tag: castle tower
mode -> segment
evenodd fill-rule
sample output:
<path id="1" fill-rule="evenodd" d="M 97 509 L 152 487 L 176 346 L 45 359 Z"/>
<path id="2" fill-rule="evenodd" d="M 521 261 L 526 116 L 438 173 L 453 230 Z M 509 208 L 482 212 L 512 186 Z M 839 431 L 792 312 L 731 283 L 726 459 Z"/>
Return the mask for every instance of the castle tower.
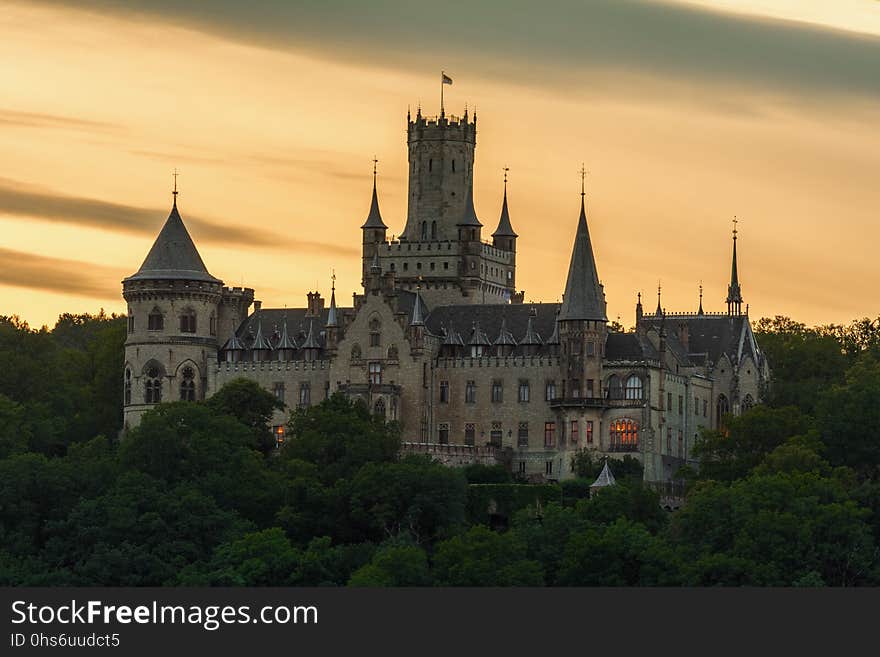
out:
<path id="1" fill-rule="evenodd" d="M 738 280 L 737 257 L 737 236 L 738 232 L 736 228 L 737 221 L 734 217 L 733 242 L 733 247 L 731 273 L 731 279 L 728 288 L 728 293 L 726 301 L 728 309 L 728 315 L 733 316 L 738 316 L 742 314 L 741 309 L 743 300 L 742 298 L 740 285 Z"/>
<path id="2" fill-rule="evenodd" d="M 508 168 L 504 167 L 504 183 L 503 200 L 501 212 L 497 228 L 492 234 L 493 242 L 493 246 L 497 249 L 504 251 L 510 252 L 510 275 L 505 283 L 513 290 L 515 290 L 516 281 L 515 277 L 516 249 L 516 241 L 518 236 L 513 229 L 511 224 L 508 207 L 507 192 L 507 186 Z"/>
<path id="3" fill-rule="evenodd" d="M 474 156 L 476 137 L 476 115 L 471 122 L 466 111 L 461 119 L 442 114 L 432 119 L 423 118 L 420 108 L 414 120 L 408 117 L 407 135 L 409 170 L 408 209 L 406 225 L 400 240 L 412 241 L 441 241 L 458 239 L 458 226 L 467 210 L 468 190 L 472 189 Z"/>
<path id="4" fill-rule="evenodd" d="M 558 319 L 562 357 L 563 376 L 565 381 L 565 397 L 602 397 L 602 360 L 607 334 L 607 313 L 603 287 L 599 281 L 586 218 L 584 192 L 582 187 L 582 201 L 564 295 Z"/>
<path id="5" fill-rule="evenodd" d="M 137 425 L 143 413 L 157 403 L 164 401 L 204 399 L 206 391 L 209 360 L 217 356 L 219 311 L 224 292 L 223 283 L 208 272 L 183 222 L 176 205 L 177 190 L 175 184 L 173 205 L 170 214 L 139 270 L 123 280 L 123 295 L 128 305 L 128 332 L 125 344 L 124 391 L 124 414 L 125 428 Z"/>

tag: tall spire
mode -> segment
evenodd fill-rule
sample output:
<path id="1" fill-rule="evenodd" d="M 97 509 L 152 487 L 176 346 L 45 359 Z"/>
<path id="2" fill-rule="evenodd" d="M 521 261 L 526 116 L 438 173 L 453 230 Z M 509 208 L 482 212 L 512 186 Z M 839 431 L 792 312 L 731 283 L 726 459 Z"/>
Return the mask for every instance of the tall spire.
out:
<path id="1" fill-rule="evenodd" d="M 658 316 L 662 316 L 663 312 L 661 304 L 661 283 L 658 279 L 657 296 L 657 307 L 655 313 Z"/>
<path id="2" fill-rule="evenodd" d="M 607 322 L 606 307 L 603 290 L 599 281 L 586 218 L 584 182 L 585 170 L 581 168 L 582 181 L 581 206 L 564 295 L 559 320 L 591 320 Z"/>
<path id="3" fill-rule="evenodd" d="M 733 240 L 733 247 L 731 273 L 731 279 L 728 289 L 727 303 L 729 315 L 741 315 L 742 298 L 740 286 L 738 279 L 737 258 L 737 236 L 738 232 L 737 227 L 738 219 L 734 216 L 733 223 L 734 227 L 732 232 Z"/>
<path id="4" fill-rule="evenodd" d="M 504 167 L 504 183 L 503 202 L 498 226 L 491 237 L 519 237 L 512 228 L 509 215 L 507 197 L 507 184 L 509 167 Z"/>
<path id="5" fill-rule="evenodd" d="M 373 164 L 373 184 L 371 206 L 367 219 L 361 227 L 363 229 L 372 228 L 387 229 L 387 227 L 382 219 L 379 208 L 377 193 L 377 165 L 378 161 L 374 155 Z"/>
<path id="6" fill-rule="evenodd" d="M 331 292 L 331 297 L 326 327 L 338 327 L 337 309 L 335 297 L 335 272 L 333 272 L 331 279 L 332 279 Z"/>
<path id="7" fill-rule="evenodd" d="M 703 291 L 703 287 L 702 282 L 700 282 L 699 289 L 699 302 L 698 315 L 703 315 L 704 313 L 703 307 L 702 305 Z"/>
<path id="8" fill-rule="evenodd" d="M 416 293 L 413 306 L 410 324 L 412 326 L 424 326 L 426 313 L 420 294 L 420 284 L 416 289 Z"/>

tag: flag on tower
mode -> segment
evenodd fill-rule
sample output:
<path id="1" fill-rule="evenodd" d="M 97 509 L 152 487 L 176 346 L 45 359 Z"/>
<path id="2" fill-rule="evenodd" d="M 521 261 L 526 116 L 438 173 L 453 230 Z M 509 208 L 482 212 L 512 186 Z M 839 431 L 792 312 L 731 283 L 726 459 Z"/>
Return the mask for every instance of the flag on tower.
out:
<path id="1" fill-rule="evenodd" d="M 442 79 L 442 84 L 446 84 L 451 85 L 453 84 L 453 79 L 448 76 L 444 73 L 441 73 Z"/>

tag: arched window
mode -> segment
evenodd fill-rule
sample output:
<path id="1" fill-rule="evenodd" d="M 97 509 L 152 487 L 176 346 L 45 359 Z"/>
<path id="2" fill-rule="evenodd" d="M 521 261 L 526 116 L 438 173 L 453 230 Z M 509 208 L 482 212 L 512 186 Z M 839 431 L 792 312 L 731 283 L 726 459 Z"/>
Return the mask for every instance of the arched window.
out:
<path id="1" fill-rule="evenodd" d="M 374 409 L 374 414 L 383 418 L 385 418 L 386 414 L 386 408 L 384 398 L 380 398 L 375 402 Z"/>
<path id="2" fill-rule="evenodd" d="M 125 372 L 124 385 L 124 405 L 131 405 L 132 381 L 132 377 L 130 369 L 126 368 Z"/>
<path id="3" fill-rule="evenodd" d="M 163 373 L 161 367 L 153 361 L 147 365 L 144 372 L 145 378 L 145 393 L 144 400 L 146 404 L 159 404 L 162 400 L 162 379 Z"/>
<path id="4" fill-rule="evenodd" d="M 390 420 L 397 420 L 398 408 L 398 403 L 396 397 L 392 397 L 390 407 Z"/>
<path id="5" fill-rule="evenodd" d="M 196 313 L 191 309 L 185 309 L 180 317 L 180 333 L 196 333 Z"/>
<path id="6" fill-rule="evenodd" d="M 427 222 L 423 221 L 421 225 L 421 239 L 426 241 L 427 237 Z"/>
<path id="7" fill-rule="evenodd" d="M 209 331 L 212 336 L 217 334 L 216 322 L 216 318 L 214 314 L 215 313 L 211 313 L 209 320 Z"/>
<path id="8" fill-rule="evenodd" d="M 717 426 L 722 429 L 724 425 L 723 420 L 723 416 L 730 413 L 730 405 L 729 401 L 725 395 L 721 394 L 717 399 L 716 408 L 716 416 Z"/>
<path id="9" fill-rule="evenodd" d="M 610 425 L 610 440 L 609 451 L 638 451 L 638 422 L 628 418 L 613 419 Z"/>
<path id="10" fill-rule="evenodd" d="M 432 220 L 431 225 L 431 238 L 436 240 L 437 236 L 437 222 Z"/>
<path id="11" fill-rule="evenodd" d="M 624 392 L 621 380 L 617 375 L 612 375 L 609 379 L 607 384 L 608 388 L 608 395 L 610 399 L 624 399 Z"/>
<path id="12" fill-rule="evenodd" d="M 643 384 L 641 378 L 636 375 L 632 375 L 627 379 L 625 387 L 625 398 L 628 400 L 636 400 L 643 399 Z"/>
<path id="13" fill-rule="evenodd" d="M 750 394 L 747 394 L 743 400 L 741 405 L 742 407 L 742 411 L 745 412 L 751 409 L 755 404 L 754 400 Z"/>
<path id="14" fill-rule="evenodd" d="M 362 358 L 362 354 L 360 346 L 356 343 L 351 350 L 351 360 L 359 360 Z"/>
<path id="15" fill-rule="evenodd" d="M 153 331 L 159 331 L 164 329 L 164 318 L 162 312 L 158 307 L 154 307 L 148 316 L 148 330 Z"/>
<path id="16" fill-rule="evenodd" d="M 180 399 L 183 401 L 196 401 L 195 374 L 192 367 L 187 366 L 182 371 L 182 380 L 180 384 Z"/>

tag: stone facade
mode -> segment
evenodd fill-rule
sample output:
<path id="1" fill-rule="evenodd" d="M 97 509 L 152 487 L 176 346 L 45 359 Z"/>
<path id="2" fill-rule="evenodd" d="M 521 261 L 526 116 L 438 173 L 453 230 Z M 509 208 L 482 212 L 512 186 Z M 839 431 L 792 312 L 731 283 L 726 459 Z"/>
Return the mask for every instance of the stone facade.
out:
<path id="1" fill-rule="evenodd" d="M 410 174 L 408 219 L 399 239 L 389 239 L 379 208 L 375 174 L 371 208 L 362 228 L 362 293 L 354 295 L 352 307 L 337 307 L 334 288 L 328 305 L 318 292 L 310 293 L 305 308 L 263 309 L 250 288 L 228 288 L 208 273 L 175 207 L 140 270 L 122 283 L 130 314 L 124 385 L 126 426 L 135 426 L 143 412 L 157 401 L 206 398 L 236 377 L 253 378 L 287 405 L 273 420 L 280 438 L 290 409 L 317 403 L 337 390 L 365 403 L 372 411 L 400 424 L 406 452 L 431 454 L 448 465 L 500 462 L 533 480 L 572 477 L 572 456 L 584 449 L 613 458 L 629 454 L 643 461 L 647 481 L 664 482 L 673 479 L 678 468 L 692 460 L 692 447 L 702 427 L 718 428 L 727 412 L 735 415 L 759 401 L 769 372 L 742 304 L 736 261 L 736 233 L 726 313 L 695 313 L 665 313 L 659 301 L 656 313 L 645 314 L 639 298 L 632 333 L 610 330 L 587 224 L 584 195 L 562 303 L 523 304 L 524 293 L 515 291 L 516 240 L 507 206 L 506 179 L 500 219 L 490 243 L 482 239 L 482 225 L 474 212 L 472 183 L 477 117 L 426 119 L 419 114 L 407 120 Z"/>

